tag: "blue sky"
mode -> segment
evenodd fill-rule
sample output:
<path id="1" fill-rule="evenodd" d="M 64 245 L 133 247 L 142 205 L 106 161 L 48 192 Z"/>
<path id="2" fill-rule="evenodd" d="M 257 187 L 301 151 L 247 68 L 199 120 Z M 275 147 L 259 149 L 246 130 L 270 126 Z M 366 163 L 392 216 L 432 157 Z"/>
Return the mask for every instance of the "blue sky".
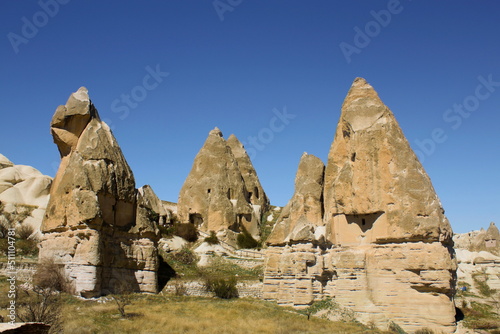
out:
<path id="1" fill-rule="evenodd" d="M 70 93 L 85 85 L 101 116 L 111 127 L 134 173 L 137 185 L 150 184 L 161 199 L 175 201 L 197 153 L 212 128 L 219 126 L 226 138 L 233 132 L 252 152 L 253 162 L 265 190 L 274 205 L 285 205 L 292 194 L 295 173 L 301 154 L 306 151 L 326 161 L 344 98 L 355 77 L 364 77 L 376 90 L 395 115 L 412 146 L 419 154 L 456 233 L 488 226 L 490 221 L 500 222 L 499 144 L 500 140 L 500 42 L 499 2 L 491 1 L 292 1 L 234 0 L 200 1 L 127 1 L 28 0 L 22 1 L 2 1 L 0 15 L 1 43 L 0 152 L 17 164 L 31 165 L 54 177 L 60 157 L 49 133 L 50 119 L 57 106 L 65 103 Z M 289 115 L 284 122 L 274 118 L 285 113 Z"/>

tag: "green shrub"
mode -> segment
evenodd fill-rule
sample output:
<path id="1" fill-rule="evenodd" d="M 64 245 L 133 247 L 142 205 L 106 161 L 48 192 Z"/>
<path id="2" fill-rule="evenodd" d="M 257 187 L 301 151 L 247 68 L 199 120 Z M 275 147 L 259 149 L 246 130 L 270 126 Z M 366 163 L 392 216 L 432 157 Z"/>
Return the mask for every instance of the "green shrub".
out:
<path id="1" fill-rule="evenodd" d="M 211 279 L 207 279 L 205 283 L 205 287 L 207 291 L 215 293 L 216 297 L 223 299 L 227 299 L 238 298 L 238 291 L 236 286 L 237 282 L 235 278 L 233 277 L 226 280 L 221 278 Z"/>
<path id="2" fill-rule="evenodd" d="M 172 254 L 173 259 L 183 264 L 188 265 L 195 263 L 197 259 L 196 258 L 195 254 L 188 248 L 184 247 L 179 251 Z"/>
<path id="3" fill-rule="evenodd" d="M 210 231 L 210 236 L 205 238 L 205 239 L 203 240 L 211 245 L 219 244 L 219 241 L 216 235 L 215 231 Z"/>
<path id="4" fill-rule="evenodd" d="M 148 208 L 146 208 L 148 211 L 148 220 L 158 223 L 159 221 L 160 215 L 153 210 Z"/>
<path id="5" fill-rule="evenodd" d="M 388 326 L 388 331 L 392 333 L 401 334 L 406 334 L 406 332 L 397 324 L 391 321 Z"/>
<path id="6" fill-rule="evenodd" d="M 260 247 L 260 243 L 252 237 L 252 236 L 243 226 L 242 228 L 242 232 L 238 234 L 237 239 L 237 243 L 239 248 L 242 249 L 248 249 Z"/>
<path id="7" fill-rule="evenodd" d="M 181 237 L 187 241 L 189 242 L 193 242 L 197 241 L 198 237 L 197 230 L 194 224 L 190 223 L 176 223 L 174 226 L 174 235 Z"/>
<path id="8" fill-rule="evenodd" d="M 168 227 L 166 226 L 160 225 L 158 226 L 160 233 L 161 237 L 164 238 L 168 238 L 173 236 L 174 234 L 174 227 L 172 226 Z"/>
<path id="9" fill-rule="evenodd" d="M 16 251 L 18 255 L 29 256 L 37 256 L 38 254 L 38 244 L 35 240 L 17 239 L 16 242 Z"/>
<path id="10" fill-rule="evenodd" d="M 421 329 L 417 329 L 419 330 L 415 331 L 415 334 L 434 334 L 436 333 L 432 330 L 428 328 L 423 328 Z"/>
<path id="11" fill-rule="evenodd" d="M 7 256 L 8 252 L 8 240 L 5 236 L 5 238 L 0 238 L 0 254 L 3 256 Z"/>
<path id="12" fill-rule="evenodd" d="M 473 275 L 473 280 L 475 285 L 479 291 L 482 296 L 486 297 L 490 297 L 496 293 L 496 289 L 491 289 L 487 282 L 486 277 L 483 276 L 483 275 L 478 273 Z M 479 276 L 482 276 L 484 277 L 479 278 Z"/>

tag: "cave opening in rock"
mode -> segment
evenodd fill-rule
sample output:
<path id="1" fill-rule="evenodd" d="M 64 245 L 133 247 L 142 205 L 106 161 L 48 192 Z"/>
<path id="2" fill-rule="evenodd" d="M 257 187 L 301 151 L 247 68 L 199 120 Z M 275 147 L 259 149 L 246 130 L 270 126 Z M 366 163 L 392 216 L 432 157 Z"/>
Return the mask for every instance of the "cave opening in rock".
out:
<path id="1" fill-rule="evenodd" d="M 377 220 L 383 213 L 384 212 L 373 212 L 375 213 L 357 214 L 351 214 L 345 215 L 347 220 L 348 224 L 354 224 L 358 225 L 362 233 L 364 233 L 371 229 Z"/>
<path id="2" fill-rule="evenodd" d="M 203 218 L 201 214 L 197 213 L 193 213 L 189 214 L 189 222 L 195 226 L 198 227 L 202 225 L 203 223 Z"/>

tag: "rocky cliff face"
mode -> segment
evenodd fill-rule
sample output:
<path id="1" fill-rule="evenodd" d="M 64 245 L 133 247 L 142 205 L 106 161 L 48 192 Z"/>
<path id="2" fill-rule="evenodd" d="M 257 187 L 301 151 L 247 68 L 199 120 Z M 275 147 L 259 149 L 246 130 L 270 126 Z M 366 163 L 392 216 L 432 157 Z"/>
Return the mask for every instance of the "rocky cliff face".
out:
<path id="1" fill-rule="evenodd" d="M 473 231 L 466 233 L 461 234 L 457 234 L 453 236 L 453 240 L 456 248 L 463 249 L 467 250 L 471 252 L 478 252 L 485 251 L 491 253 L 495 255 L 500 255 L 500 233 L 494 222 L 491 222 L 487 230 L 482 229 L 478 231 Z"/>
<path id="2" fill-rule="evenodd" d="M 156 247 L 159 237 L 156 223 L 149 218 L 153 204 L 145 200 L 144 194 L 135 189 L 134 176 L 123 155 L 120 148 L 108 126 L 100 120 L 98 113 L 91 101 L 86 89 L 82 87 L 70 96 L 65 106 L 58 107 L 52 119 L 51 126 L 52 135 L 61 155 L 61 162 L 50 193 L 50 198 L 42 225 L 43 239 L 40 246 L 40 261 L 51 258 L 57 263 L 65 264 L 66 271 L 75 284 L 76 291 L 82 295 L 87 297 L 116 292 L 122 290 L 152 292 L 158 292 L 158 282 L 157 273 L 160 263 Z"/>
<path id="3" fill-rule="evenodd" d="M 453 238 L 457 256 L 458 266 L 457 275 L 459 288 L 468 285 L 469 291 L 481 296 L 481 292 L 478 288 L 478 280 L 486 283 L 489 288 L 500 292 L 500 256 L 500 233 L 494 222 L 491 222 L 487 230 L 474 231 L 467 233 L 459 234 L 455 234 Z"/>
<path id="4" fill-rule="evenodd" d="M 18 228 L 27 224 L 34 230 L 33 237 L 39 237 L 39 233 L 40 227 L 49 197 L 50 188 L 52 183 L 52 178 L 41 173 L 33 167 L 14 164 L 4 156 L 0 154 L 0 224 L 7 228 L 11 227 Z"/>
<path id="5" fill-rule="evenodd" d="M 269 238 L 264 283 L 264 297 L 282 304 L 301 307 L 327 296 L 333 297 L 341 306 L 350 307 L 364 323 L 373 322 L 382 327 L 392 320 L 408 331 L 426 327 L 452 333 L 455 328 L 455 309 L 453 298 L 456 275 L 456 262 L 452 246 L 452 231 L 431 182 L 403 134 L 391 111 L 383 104 L 374 90 L 364 79 L 358 78 L 354 82 L 342 106 L 342 112 L 323 176 L 322 163 L 315 157 L 303 155 L 297 174 L 294 196 L 285 209 Z"/>
<path id="6" fill-rule="evenodd" d="M 185 182 L 179 194 L 178 207 L 178 215 L 181 222 L 194 224 L 203 231 L 219 231 L 228 230 L 238 233 L 244 228 L 256 238 L 259 233 L 259 225 L 262 209 L 268 205 L 268 201 L 246 152 L 241 144 L 233 135 L 227 143 L 219 129 L 211 130 L 203 146 L 195 158 L 192 169 Z"/>
<path id="7" fill-rule="evenodd" d="M 227 144 L 230 148 L 236 160 L 239 169 L 244 181 L 248 196 L 248 198 L 254 209 L 259 217 L 268 210 L 269 204 L 269 200 L 261 184 L 251 161 L 243 145 L 233 133 L 227 140 Z"/>
<path id="8" fill-rule="evenodd" d="M 322 220 L 324 208 L 323 207 L 323 183 L 325 166 L 321 160 L 315 156 L 304 153 L 301 158 L 295 180 L 295 191 L 293 197 L 283 209 L 271 234 L 267 239 L 267 243 L 275 245 L 282 245 L 292 242 L 311 242 L 316 241 L 325 242 L 324 237 L 325 231 Z"/>

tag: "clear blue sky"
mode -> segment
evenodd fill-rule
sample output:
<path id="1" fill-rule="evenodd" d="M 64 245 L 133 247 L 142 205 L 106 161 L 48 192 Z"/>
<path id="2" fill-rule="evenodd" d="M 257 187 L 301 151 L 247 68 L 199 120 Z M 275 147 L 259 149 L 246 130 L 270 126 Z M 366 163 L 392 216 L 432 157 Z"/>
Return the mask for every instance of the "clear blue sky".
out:
<path id="1" fill-rule="evenodd" d="M 423 142 L 427 153 L 421 154 L 424 167 L 430 176 L 455 231 L 462 232 L 487 226 L 491 220 L 500 223 L 499 145 L 500 141 L 500 25 L 500 3 L 495 1 L 289 1 L 239 0 L 203 1 L 125 1 L 69 0 L 11 1 L 0 3 L 1 44 L 0 152 L 18 164 L 31 165 L 53 177 L 60 157 L 49 132 L 49 123 L 57 106 L 65 103 L 70 93 L 85 85 L 102 118 L 110 124 L 135 175 L 137 185 L 150 184 L 161 199 L 175 201 L 197 153 L 212 128 L 218 126 L 227 138 L 232 132 L 250 148 L 254 148 L 253 162 L 265 190 L 274 205 L 285 205 L 293 192 L 294 177 L 300 156 L 305 151 L 326 160 L 340 113 L 341 104 L 354 78 L 360 76 L 368 80 L 393 112 L 414 149 L 422 151 Z M 285 125 L 274 119 L 276 111 L 284 112 L 294 116 Z M 468 109 L 453 110 L 455 104 L 465 104 Z M 157 81 L 146 75 L 157 70 Z M 485 86 L 478 77 L 494 82 Z M 258 137 L 253 145 L 248 137 Z M 430 139 L 437 130 L 437 140 Z"/>

